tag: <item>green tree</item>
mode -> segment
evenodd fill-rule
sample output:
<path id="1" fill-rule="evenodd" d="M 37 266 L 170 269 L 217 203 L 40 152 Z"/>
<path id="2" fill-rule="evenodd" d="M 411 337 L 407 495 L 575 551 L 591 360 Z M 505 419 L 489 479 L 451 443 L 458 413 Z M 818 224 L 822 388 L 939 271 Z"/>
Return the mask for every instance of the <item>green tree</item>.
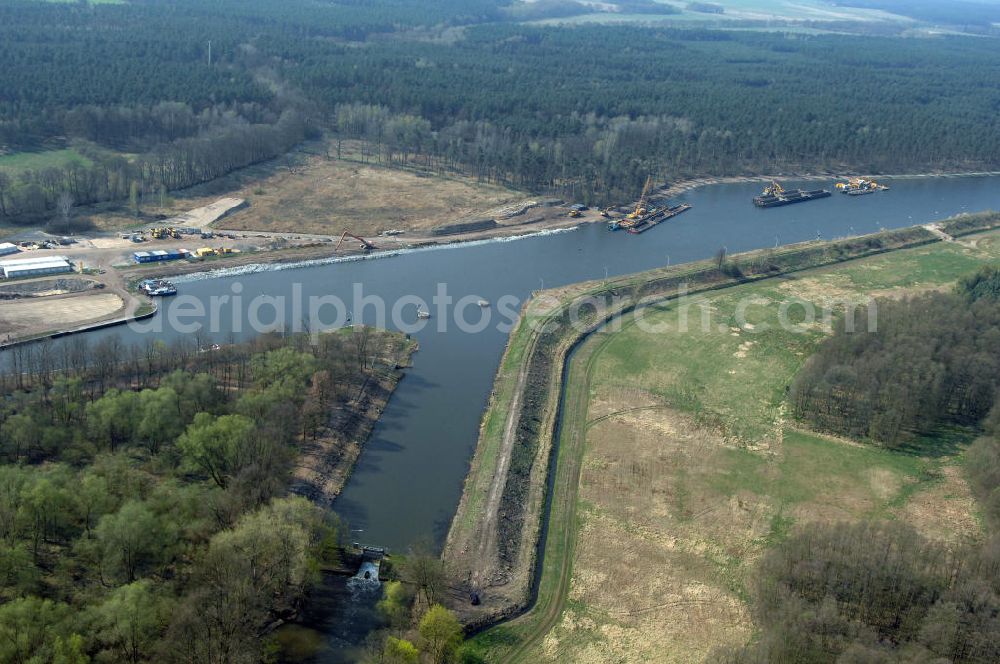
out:
<path id="1" fill-rule="evenodd" d="M 412 598 L 406 587 L 399 581 L 388 581 L 383 588 L 384 597 L 377 603 L 377 609 L 396 631 L 401 633 L 407 626 Z"/>
<path id="2" fill-rule="evenodd" d="M 110 389 L 99 399 L 87 405 L 86 412 L 89 437 L 100 447 L 106 446 L 112 452 L 133 439 L 138 421 L 138 410 L 139 396 L 136 392 Z"/>
<path id="3" fill-rule="evenodd" d="M 171 625 L 168 640 L 176 644 L 180 661 L 201 661 L 221 664 L 259 661 L 260 642 L 257 636 L 270 611 L 278 607 L 287 607 L 299 599 L 314 575 L 310 555 L 320 515 L 316 507 L 302 497 L 276 499 L 272 504 L 245 516 L 233 528 L 217 533 L 212 539 L 207 552 L 195 572 L 195 584 L 198 589 L 180 604 Z"/>
<path id="4" fill-rule="evenodd" d="M 58 635 L 65 632 L 72 614 L 71 608 L 65 604 L 35 597 L 28 597 L 18 599 L 0 606 L 0 661 L 15 664 L 32 664 L 49 661 L 53 654 L 51 646 Z"/>
<path id="5" fill-rule="evenodd" d="M 173 389 L 178 396 L 177 413 L 182 421 L 190 422 L 198 412 L 213 412 L 223 401 L 223 394 L 218 390 L 215 379 L 211 375 L 204 373 L 199 373 L 194 375 L 181 371 L 175 371 L 165 377 L 161 383 L 160 389 L 167 388 Z"/>
<path id="6" fill-rule="evenodd" d="M 71 511 L 72 501 L 66 487 L 71 480 L 71 472 L 64 466 L 54 466 L 43 474 L 37 474 L 25 485 L 22 496 L 21 519 L 27 531 L 31 533 L 33 552 L 37 559 L 41 544 L 56 536 L 64 526 Z"/>
<path id="7" fill-rule="evenodd" d="M 251 420 L 241 415 L 225 415 L 217 418 L 207 413 L 198 413 L 187 430 L 178 440 L 178 446 L 189 466 L 203 471 L 222 488 L 226 488 L 231 478 L 239 469 L 243 460 L 243 450 L 254 430 L 254 425 Z"/>
<path id="8" fill-rule="evenodd" d="M 145 568 L 162 560 L 170 539 L 159 520 L 147 506 L 137 501 L 129 501 L 116 513 L 103 516 L 93 532 L 99 546 L 103 569 L 131 584 Z"/>
<path id="9" fill-rule="evenodd" d="M 977 272 L 960 279 L 956 289 L 958 293 L 971 302 L 984 298 L 996 301 L 1000 300 L 1000 267 L 994 266 L 985 266 Z"/>
<path id="10" fill-rule="evenodd" d="M 107 479 L 89 469 L 82 473 L 74 495 L 76 501 L 77 511 L 85 532 L 89 533 L 96 522 L 101 516 L 115 508 L 116 498 L 111 494 Z"/>
<path id="11" fill-rule="evenodd" d="M 12 543 L 16 542 L 21 532 L 20 516 L 23 502 L 22 493 L 30 471 L 22 467 L 6 465 L 8 466 L 0 466 L 0 538 Z"/>
<path id="12" fill-rule="evenodd" d="M 419 651 L 412 643 L 404 639 L 389 636 L 386 640 L 383 652 L 383 662 L 386 664 L 416 664 L 419 660 Z"/>
<path id="13" fill-rule="evenodd" d="M 10 599 L 26 595 L 35 590 L 40 576 L 31 553 L 23 543 L 12 544 L 0 544 L 0 597 Z"/>
<path id="14" fill-rule="evenodd" d="M 130 183 L 129 192 L 129 207 L 135 217 L 138 217 L 140 213 L 140 190 L 138 181 L 134 180 Z"/>
<path id="15" fill-rule="evenodd" d="M 73 422 L 77 421 L 83 411 L 84 397 L 82 380 L 78 377 L 57 376 L 53 381 L 53 385 L 49 391 L 49 398 L 51 407 L 50 412 L 54 423 L 64 426 L 68 426 Z"/>
<path id="16" fill-rule="evenodd" d="M 151 581 L 143 579 L 118 588 L 95 610 L 95 622 L 98 628 L 97 638 L 108 653 L 112 655 L 115 661 L 137 662 L 146 661 L 152 654 L 154 646 L 165 625 L 167 610 L 166 602 L 155 590 Z"/>
<path id="17" fill-rule="evenodd" d="M 31 451 L 39 446 L 41 430 L 29 414 L 17 413 L 7 418 L 0 429 L 0 449 L 5 456 L 15 462 L 28 455 Z"/>
<path id="18" fill-rule="evenodd" d="M 136 433 L 139 439 L 145 443 L 151 454 L 157 454 L 163 445 L 172 441 L 181 435 L 184 430 L 185 423 L 179 412 L 179 398 L 175 390 L 170 387 L 162 387 L 156 390 L 146 389 L 139 394 L 139 420 Z"/>
<path id="19" fill-rule="evenodd" d="M 316 361 L 312 354 L 299 351 L 294 348 L 287 346 L 257 356 L 253 359 L 252 370 L 256 386 L 260 388 L 267 388 L 279 384 L 286 384 L 295 391 L 301 391 L 309 379 L 315 371 Z"/>
<path id="20" fill-rule="evenodd" d="M 82 636 L 74 633 L 70 635 L 65 639 L 60 636 L 56 636 L 54 642 L 54 651 L 52 664 L 89 664 L 90 658 L 84 653 L 84 641 Z"/>
<path id="21" fill-rule="evenodd" d="M 463 633 L 461 625 L 455 616 L 444 607 L 434 603 L 420 620 L 418 631 L 424 644 L 424 648 L 431 656 L 433 661 L 438 663 L 445 662 L 458 647 L 461 643 Z"/>
<path id="22" fill-rule="evenodd" d="M 435 603 L 442 592 L 445 582 L 445 575 L 442 561 L 436 556 L 428 552 L 426 547 L 421 545 L 408 557 L 402 571 L 407 580 L 414 584 L 423 595 L 423 599 L 429 604 Z"/>

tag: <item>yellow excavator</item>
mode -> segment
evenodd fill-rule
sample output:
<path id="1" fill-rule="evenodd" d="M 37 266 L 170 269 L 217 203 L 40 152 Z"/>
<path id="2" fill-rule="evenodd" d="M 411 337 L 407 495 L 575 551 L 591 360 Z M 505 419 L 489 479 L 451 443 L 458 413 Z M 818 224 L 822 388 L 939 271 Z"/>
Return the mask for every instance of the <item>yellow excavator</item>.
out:
<path id="1" fill-rule="evenodd" d="M 650 174 L 647 178 L 639 200 L 634 210 L 628 214 L 624 220 L 622 220 L 619 226 L 625 229 L 631 228 L 638 224 L 641 218 L 646 215 L 648 211 L 646 207 L 647 198 L 653 183 L 653 179 Z"/>
<path id="2" fill-rule="evenodd" d="M 769 186 L 765 187 L 762 194 L 764 196 L 778 196 L 784 193 L 785 190 L 783 188 L 777 181 L 772 180 Z"/>
<path id="3" fill-rule="evenodd" d="M 646 214 L 646 200 L 653 183 L 653 179 L 651 175 L 647 177 L 647 178 L 639 200 L 634 210 L 626 216 L 628 217 L 626 218 L 634 220 Z"/>

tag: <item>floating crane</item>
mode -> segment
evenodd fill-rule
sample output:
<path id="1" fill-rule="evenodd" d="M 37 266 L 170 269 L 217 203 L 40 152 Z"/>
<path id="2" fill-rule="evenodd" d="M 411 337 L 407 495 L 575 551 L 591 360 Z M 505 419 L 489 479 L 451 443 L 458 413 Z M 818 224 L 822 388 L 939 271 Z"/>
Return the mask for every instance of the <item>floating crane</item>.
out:
<path id="1" fill-rule="evenodd" d="M 338 251 L 346 238 L 349 237 L 359 241 L 361 250 L 367 253 L 377 248 L 375 245 L 361 237 L 353 234 L 346 230 L 345 230 L 334 251 Z"/>
<path id="2" fill-rule="evenodd" d="M 652 187 L 653 181 L 652 175 L 649 175 L 646 181 L 639 200 L 633 212 L 629 213 L 627 216 L 628 219 L 636 219 L 646 214 L 646 208 L 645 208 L 647 197 Z"/>
<path id="3" fill-rule="evenodd" d="M 646 207 L 647 199 L 649 193 L 652 188 L 653 179 L 650 174 L 647 178 L 639 200 L 634 210 L 625 216 L 627 217 L 620 221 L 614 228 L 631 229 L 640 223 L 647 215 L 649 211 Z"/>

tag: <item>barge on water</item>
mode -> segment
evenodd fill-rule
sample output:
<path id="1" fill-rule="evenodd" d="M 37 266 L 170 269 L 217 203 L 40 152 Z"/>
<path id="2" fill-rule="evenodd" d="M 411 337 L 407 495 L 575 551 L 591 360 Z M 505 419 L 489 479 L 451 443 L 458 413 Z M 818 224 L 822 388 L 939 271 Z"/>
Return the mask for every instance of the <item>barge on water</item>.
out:
<path id="1" fill-rule="evenodd" d="M 627 229 L 627 232 L 631 234 L 640 234 L 671 218 L 691 209 L 692 205 L 684 203 L 666 208 L 658 211 L 644 218 L 633 226 Z"/>
<path id="2" fill-rule="evenodd" d="M 831 192 L 825 189 L 811 190 L 803 190 L 799 189 L 790 191 L 783 189 L 779 183 L 773 182 L 763 190 L 762 194 L 753 199 L 754 206 L 768 208 L 803 202 L 832 196 Z"/>
<path id="3" fill-rule="evenodd" d="M 839 182 L 834 186 L 842 193 L 851 196 L 856 196 L 865 195 L 888 190 L 888 186 L 879 183 L 873 180 L 864 178 L 850 178 L 847 183 Z"/>

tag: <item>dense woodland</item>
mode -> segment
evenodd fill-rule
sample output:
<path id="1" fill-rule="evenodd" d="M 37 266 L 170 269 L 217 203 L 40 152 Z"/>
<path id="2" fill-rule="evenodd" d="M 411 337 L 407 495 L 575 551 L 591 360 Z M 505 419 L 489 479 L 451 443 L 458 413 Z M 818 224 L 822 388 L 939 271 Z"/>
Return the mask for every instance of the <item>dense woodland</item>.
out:
<path id="1" fill-rule="evenodd" d="M 80 204 L 179 189 L 279 154 L 320 130 L 365 141 L 365 158 L 382 163 L 411 162 L 432 170 L 467 172 L 483 180 L 594 202 L 633 199 L 649 172 L 663 180 L 692 175 L 830 168 L 876 172 L 994 167 L 1000 150 L 1000 70 L 992 40 L 955 37 L 912 39 L 603 26 L 544 28 L 515 24 L 513 12 L 525 9 L 500 0 L 421 2 L 406 0 L 339 3 L 175 0 L 114 5 L 15 1 L 0 6 L 0 145 L 15 151 L 75 141 L 91 146 L 92 163 L 0 179 L 0 216 L 32 220 L 51 213 L 62 194 Z"/>
<path id="2" fill-rule="evenodd" d="M 820 430 L 859 439 L 867 439 L 890 448 L 905 447 L 921 434 L 929 434 L 942 425 L 978 426 L 994 408 L 1000 409 L 1000 298 L 1000 270 L 988 268 L 961 281 L 956 293 L 933 293 L 900 301 L 880 300 L 877 304 L 877 328 L 870 332 L 867 306 L 858 308 L 851 331 L 848 316 L 806 364 L 791 387 L 790 397 L 796 416 Z"/>
<path id="3" fill-rule="evenodd" d="M 762 632 L 760 638 L 747 648 L 716 654 L 712 660 L 728 664 L 766 664 L 776 662 L 886 664 L 897 662 L 973 664 L 1000 661 L 1000 541 L 995 537 L 982 544 L 954 547 L 925 539 L 905 525 L 891 522 L 867 524 L 811 525 L 766 554 L 756 577 L 753 594 L 753 615 Z"/>
<path id="4" fill-rule="evenodd" d="M 807 364 L 795 382 L 791 395 L 797 416 L 818 428 L 919 454 L 939 454 L 943 439 L 931 434 L 920 448 L 908 448 L 916 434 L 929 433 L 945 425 L 961 425 L 975 430 L 980 436 L 967 451 L 969 475 L 989 536 L 985 541 L 956 544 L 930 541 L 900 522 L 808 525 L 768 553 L 758 568 L 751 589 L 751 605 L 760 636 L 746 647 L 717 652 L 716 659 L 727 664 L 763 664 L 767 662 L 854 662 L 858 663 L 929 662 L 980 663 L 1000 661 L 1000 441 L 1000 400 L 996 397 L 1000 351 L 1000 268 L 987 267 L 960 280 L 954 293 L 940 293 L 899 301 L 879 301 L 877 331 L 846 332 L 842 325 Z"/>
<path id="5" fill-rule="evenodd" d="M 333 408 L 360 398 L 371 378 L 400 352 L 402 338 L 358 327 L 353 333 L 324 335 L 317 346 L 300 337 L 263 336 L 252 342 L 201 353 L 193 343 L 124 348 L 114 337 L 93 346 L 79 339 L 9 349 L 0 398 L 0 639 L 0 662 L 160 661 L 233 663 L 263 661 L 265 625 L 296 610 L 316 576 L 316 562 L 335 558 L 340 535 L 338 523 L 306 499 L 287 495 L 290 466 L 302 441 L 323 434 Z"/>

